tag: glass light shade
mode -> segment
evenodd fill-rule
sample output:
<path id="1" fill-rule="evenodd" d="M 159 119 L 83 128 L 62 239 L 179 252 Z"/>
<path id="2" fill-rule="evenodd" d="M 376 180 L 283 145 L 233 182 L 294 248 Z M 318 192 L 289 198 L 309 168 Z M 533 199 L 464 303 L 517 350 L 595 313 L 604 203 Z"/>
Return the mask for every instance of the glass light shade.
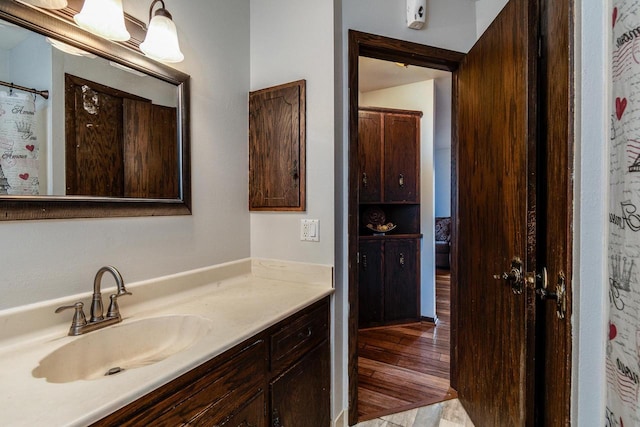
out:
<path id="1" fill-rule="evenodd" d="M 50 9 L 64 9 L 67 5 L 67 0 L 20 0 L 21 2 L 43 8 Z"/>
<path id="2" fill-rule="evenodd" d="M 46 41 L 54 47 L 62 52 L 72 55 L 77 56 L 83 56 L 92 59 L 96 58 L 97 56 L 88 52 L 51 38 L 46 37 Z"/>
<path id="3" fill-rule="evenodd" d="M 75 22 L 82 28 L 94 34 L 110 40 L 119 41 L 125 41 L 129 39 L 130 35 L 125 26 L 122 0 L 85 0 L 83 7 L 80 13 L 76 14 L 74 17 Z"/>
<path id="4" fill-rule="evenodd" d="M 147 56 L 155 60 L 168 63 L 175 63 L 180 62 L 185 58 L 179 46 L 176 27 L 173 20 L 163 14 L 156 14 L 150 21 L 145 40 L 140 45 L 141 51 Z"/>

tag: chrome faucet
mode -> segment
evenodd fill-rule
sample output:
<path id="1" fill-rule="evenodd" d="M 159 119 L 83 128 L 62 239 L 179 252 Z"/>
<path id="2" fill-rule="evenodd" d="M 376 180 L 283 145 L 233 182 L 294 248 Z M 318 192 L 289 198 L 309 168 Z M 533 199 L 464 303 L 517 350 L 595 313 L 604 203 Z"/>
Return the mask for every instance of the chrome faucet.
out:
<path id="1" fill-rule="evenodd" d="M 74 336 L 79 335 L 111 325 L 122 321 L 117 300 L 120 296 L 132 294 L 126 290 L 124 282 L 120 273 L 114 266 L 104 266 L 98 270 L 94 279 L 93 292 L 89 321 L 87 322 L 83 309 L 84 305 L 81 301 L 69 306 L 62 306 L 56 309 L 56 313 L 69 309 L 74 309 L 75 311 L 71 326 L 68 335 Z M 103 314 L 103 308 L 101 292 L 101 283 L 102 277 L 105 272 L 110 272 L 113 276 L 117 285 L 117 293 L 110 295 L 110 303 L 106 317 Z"/>

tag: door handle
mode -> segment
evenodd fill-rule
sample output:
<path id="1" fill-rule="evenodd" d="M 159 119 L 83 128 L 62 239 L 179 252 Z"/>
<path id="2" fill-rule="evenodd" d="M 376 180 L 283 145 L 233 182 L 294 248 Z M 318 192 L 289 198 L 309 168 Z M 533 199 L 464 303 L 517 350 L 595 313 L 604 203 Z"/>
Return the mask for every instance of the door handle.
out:
<path id="1" fill-rule="evenodd" d="M 521 259 L 517 257 L 514 257 L 511 262 L 511 266 L 510 271 L 499 274 L 492 275 L 494 279 L 507 281 L 510 285 L 513 293 L 518 295 L 523 293 L 524 285 L 523 265 Z"/>
<path id="2" fill-rule="evenodd" d="M 542 300 L 550 300 L 556 302 L 556 314 L 559 319 L 565 319 L 566 315 L 567 305 L 566 279 L 563 271 L 560 271 L 556 285 L 556 292 L 550 292 L 548 289 L 548 276 L 546 267 L 543 267 L 539 274 L 531 273 L 527 273 L 527 282 L 531 287 L 535 288 L 536 293 L 540 298 Z"/>
<path id="3" fill-rule="evenodd" d="M 368 173 L 364 172 L 362 174 L 362 183 L 364 188 L 367 188 L 368 186 L 368 179 L 367 174 Z"/>

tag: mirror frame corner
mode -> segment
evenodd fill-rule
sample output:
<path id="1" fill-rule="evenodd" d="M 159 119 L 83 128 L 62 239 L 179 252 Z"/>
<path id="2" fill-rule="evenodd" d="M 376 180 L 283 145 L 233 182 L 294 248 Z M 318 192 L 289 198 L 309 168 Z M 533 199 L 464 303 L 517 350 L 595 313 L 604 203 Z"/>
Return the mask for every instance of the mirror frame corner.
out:
<path id="1" fill-rule="evenodd" d="M 7 21 L 49 37 L 53 37 L 66 43 L 145 73 L 177 86 L 178 92 L 179 124 L 180 169 L 181 197 L 177 199 L 137 199 L 72 196 L 0 196 L 0 221 L 87 218 L 101 218 L 191 215 L 191 177 L 189 104 L 190 106 L 190 75 L 150 59 L 122 43 L 112 42 L 93 35 L 64 20 L 45 11 L 11 0 L 1 0 L 0 5 L 0 18 Z"/>

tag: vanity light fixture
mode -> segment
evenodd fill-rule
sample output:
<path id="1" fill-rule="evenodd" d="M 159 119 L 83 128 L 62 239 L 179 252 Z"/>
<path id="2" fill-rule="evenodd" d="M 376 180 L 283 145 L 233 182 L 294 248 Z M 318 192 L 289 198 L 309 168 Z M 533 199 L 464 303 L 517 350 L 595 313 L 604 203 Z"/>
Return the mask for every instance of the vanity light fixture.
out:
<path id="1" fill-rule="evenodd" d="M 149 10 L 149 23 L 145 40 L 140 45 L 140 49 L 144 54 L 150 58 L 161 62 L 170 63 L 175 63 L 180 62 L 185 58 L 179 46 L 176 27 L 171 15 L 165 8 L 164 0 L 153 0 Z M 157 2 L 162 6 L 153 13 L 153 9 Z"/>
<path id="2" fill-rule="evenodd" d="M 94 34 L 109 40 L 118 41 L 127 41 L 131 37 L 125 25 L 122 0 L 85 0 L 81 12 L 74 16 L 74 21 L 82 28 Z"/>
<path id="3" fill-rule="evenodd" d="M 62 9 L 68 6 L 67 0 L 20 0 L 21 2 L 42 8 L 49 9 Z"/>

